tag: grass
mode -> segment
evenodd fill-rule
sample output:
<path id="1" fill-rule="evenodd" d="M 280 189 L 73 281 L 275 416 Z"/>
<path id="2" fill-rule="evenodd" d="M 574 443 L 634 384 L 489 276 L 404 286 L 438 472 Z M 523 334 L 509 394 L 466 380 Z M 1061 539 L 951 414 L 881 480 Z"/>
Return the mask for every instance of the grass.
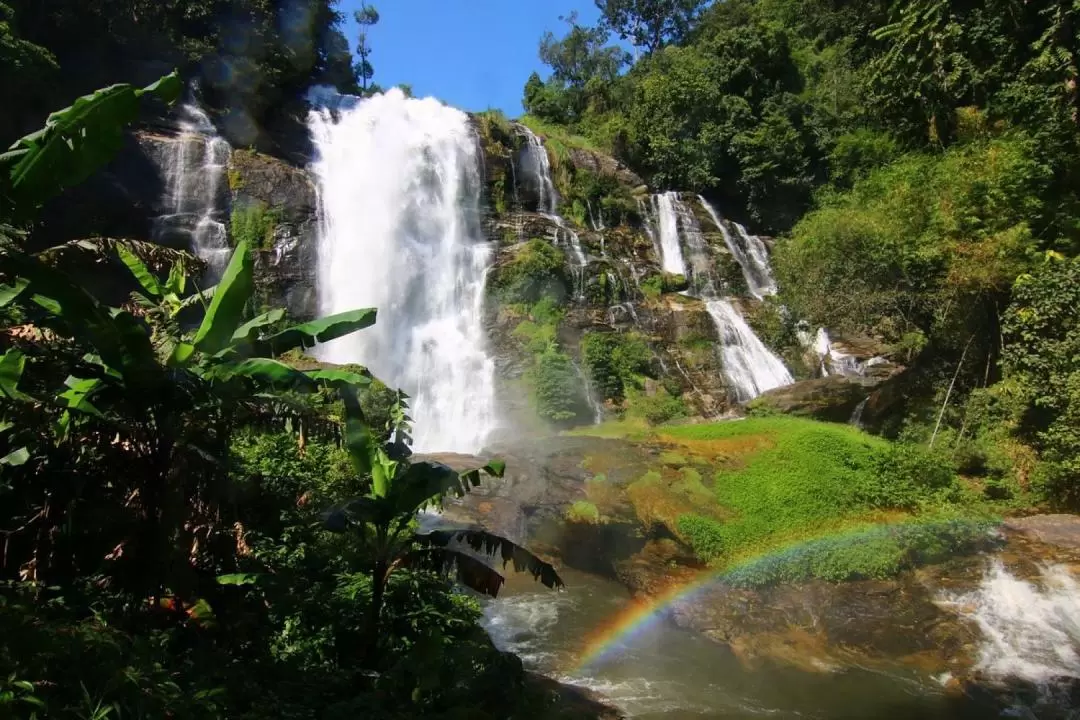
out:
<path id="1" fill-rule="evenodd" d="M 725 581 L 738 586 L 759 586 L 785 582 L 797 582 L 818 578 L 834 582 L 862 579 L 879 579 L 893 576 L 906 569 L 942 561 L 956 555 L 973 552 L 988 546 L 994 541 L 989 532 L 996 522 L 990 519 L 953 519 L 949 520 L 919 520 L 892 525 L 879 525 L 852 529 L 842 536 L 822 538 L 792 546 L 734 567 L 725 574 Z"/>
<path id="2" fill-rule="evenodd" d="M 518 120 L 521 124 L 526 126 L 536 134 L 544 137 L 547 146 L 553 150 L 557 156 L 566 157 L 565 151 L 574 148 L 578 148 L 602 153 L 602 149 L 589 139 L 583 136 L 570 133 L 564 126 L 548 123 L 534 116 L 524 115 Z"/>
<path id="3" fill-rule="evenodd" d="M 781 416 L 657 428 L 611 423 L 580 434 L 625 438 L 655 447 L 655 460 L 652 468 L 625 489 L 639 519 L 648 527 L 664 526 L 694 549 L 696 555 L 720 570 L 734 573 L 739 583 L 753 584 L 821 578 L 833 581 L 891 576 L 901 570 L 975 548 L 986 540 L 986 529 L 997 521 L 998 507 L 977 493 L 966 490 L 953 472 L 919 446 L 894 444 L 849 426 Z"/>
<path id="4" fill-rule="evenodd" d="M 711 495 L 716 507 L 700 506 L 678 518 L 674 529 L 688 541 L 703 559 L 725 564 L 803 539 L 831 534 L 860 523 L 900 520 L 907 514 L 877 510 L 860 501 L 858 490 L 872 479 L 879 456 L 889 448 L 889 443 L 848 426 L 787 417 L 772 417 L 704 424 L 660 428 L 657 438 L 677 445 L 680 454 L 707 460 L 713 472 Z"/>

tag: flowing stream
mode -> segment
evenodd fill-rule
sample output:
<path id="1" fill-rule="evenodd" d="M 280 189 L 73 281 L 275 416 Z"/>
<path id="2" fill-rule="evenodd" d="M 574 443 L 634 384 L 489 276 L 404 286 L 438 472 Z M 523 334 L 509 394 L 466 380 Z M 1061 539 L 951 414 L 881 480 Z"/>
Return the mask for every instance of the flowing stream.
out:
<path id="1" fill-rule="evenodd" d="M 987 718 L 987 706 L 960 702 L 945 693 L 939 680 L 900 666 L 874 671 L 853 668 L 823 672 L 806 672 L 768 663 L 753 669 L 746 668 L 728 649 L 695 633 L 682 630 L 662 618 L 648 624 L 585 668 L 577 667 L 587 637 L 630 604 L 629 594 L 618 582 L 572 570 L 562 570 L 568 588 L 558 594 L 536 585 L 529 577 L 511 574 L 500 598 L 486 604 L 484 624 L 498 648 L 519 653 L 527 667 L 601 694 L 630 717 L 681 720 L 709 718 L 808 718 L 816 720 L 855 720 L 859 718 L 886 718 L 890 720 L 934 720 Z"/>
<path id="2" fill-rule="evenodd" d="M 319 156 L 313 168 L 318 181 L 321 213 L 318 278 L 320 312 L 325 315 L 363 307 L 378 308 L 376 326 L 321 346 L 320 357 L 335 363 L 363 363 L 390 386 L 403 388 L 411 397 L 415 450 L 478 453 L 497 424 L 493 361 L 487 352 L 482 310 L 485 278 L 493 253 L 480 228 L 480 153 L 466 115 L 433 99 L 410 99 L 397 89 L 363 100 L 313 92 L 309 127 Z"/>

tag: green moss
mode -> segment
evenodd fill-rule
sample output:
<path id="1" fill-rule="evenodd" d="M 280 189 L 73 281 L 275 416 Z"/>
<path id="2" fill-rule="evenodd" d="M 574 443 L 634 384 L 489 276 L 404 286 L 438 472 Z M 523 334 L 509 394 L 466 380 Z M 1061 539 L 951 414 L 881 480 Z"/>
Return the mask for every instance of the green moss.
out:
<path id="1" fill-rule="evenodd" d="M 573 503 L 571 507 L 567 509 L 566 514 L 567 521 L 572 523 L 599 524 L 601 521 L 601 515 L 596 505 L 590 502 L 580 500 Z"/>
<path id="2" fill-rule="evenodd" d="M 620 400 L 625 396 L 626 389 L 637 382 L 637 378 L 644 374 L 651 374 L 651 353 L 643 335 L 637 332 L 617 333 L 606 333 L 595 332 L 586 334 L 581 343 L 582 357 L 595 387 L 600 391 L 605 398 Z"/>
<path id="3" fill-rule="evenodd" d="M 532 239 L 507 262 L 496 268 L 491 279 L 491 285 L 498 299 L 504 303 L 534 303 L 543 298 L 548 297 L 560 302 L 566 297 L 568 284 L 565 257 L 561 251 L 545 240 Z"/>
<path id="4" fill-rule="evenodd" d="M 280 213 L 275 209 L 269 208 L 263 203 L 256 201 L 251 203 L 234 205 L 230 219 L 230 236 L 234 245 L 244 241 L 252 248 L 265 250 L 272 248 L 274 243 L 274 234 L 280 219 Z"/>
<path id="5" fill-rule="evenodd" d="M 681 454 L 669 451 L 665 451 L 660 454 L 660 460 L 664 465 L 675 466 L 685 466 L 689 461 Z"/>
<path id="6" fill-rule="evenodd" d="M 660 387 L 654 394 L 649 395 L 642 390 L 632 388 L 628 389 L 626 396 L 627 404 L 627 414 L 632 417 L 640 417 L 652 425 L 658 425 L 679 418 L 686 417 L 691 413 L 681 397 L 674 395 L 665 387 Z"/>
<path id="7" fill-rule="evenodd" d="M 714 519 L 694 514 L 684 514 L 678 520 L 676 530 L 680 536 L 689 544 L 699 558 L 707 562 L 721 556 L 724 550 L 724 539 L 722 529 L 722 523 Z"/>

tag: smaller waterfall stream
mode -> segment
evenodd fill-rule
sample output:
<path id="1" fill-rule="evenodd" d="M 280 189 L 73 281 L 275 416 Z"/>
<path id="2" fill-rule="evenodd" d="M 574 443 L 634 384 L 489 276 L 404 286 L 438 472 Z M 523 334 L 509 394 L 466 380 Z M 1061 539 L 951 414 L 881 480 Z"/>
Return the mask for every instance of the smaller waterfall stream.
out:
<path id="1" fill-rule="evenodd" d="M 773 277 L 766 246 L 759 237 L 749 234 L 743 226 L 737 223 L 732 223 L 736 229 L 736 235 L 732 234 L 714 207 L 700 195 L 697 196 L 701 204 L 720 231 L 729 250 L 741 268 L 750 293 L 760 300 L 767 295 L 774 295 L 778 289 Z"/>
<path id="2" fill-rule="evenodd" d="M 585 271 L 588 261 L 580 242 L 578 234 L 566 224 L 565 220 L 558 212 L 559 196 L 553 182 L 550 158 L 542 140 L 526 126 L 518 125 L 519 132 L 526 138 L 526 143 L 522 165 L 524 170 L 532 176 L 536 184 L 538 204 L 538 212 L 552 221 L 555 226 L 552 235 L 553 244 L 561 245 L 565 237 L 569 246 L 572 260 L 571 271 L 574 287 L 574 297 L 579 302 L 584 301 Z"/>
<path id="3" fill-rule="evenodd" d="M 765 346 L 730 302 L 722 298 L 706 301 L 707 309 L 721 335 L 722 352 L 724 372 L 739 402 L 746 402 L 767 390 L 793 383 L 794 379 L 781 360 Z"/>
<path id="4" fill-rule="evenodd" d="M 686 275 L 687 271 L 681 248 L 678 217 L 675 205 L 679 201 L 676 193 L 668 192 L 654 196 L 653 201 L 654 211 L 658 221 L 661 262 L 663 271 L 672 274 Z"/>
<path id="5" fill-rule="evenodd" d="M 231 252 L 223 217 L 227 201 L 222 195 L 226 188 L 224 184 L 231 152 L 229 143 L 219 136 L 208 115 L 193 102 L 180 106 L 179 136 L 165 169 L 167 183 L 164 204 L 169 211 L 155 219 L 153 234 L 155 242 L 174 245 L 177 237 L 185 238 L 190 249 L 207 264 L 212 275 L 217 275 L 224 268 Z"/>
<path id="6" fill-rule="evenodd" d="M 537 188 L 538 212 L 553 222 L 552 243 L 560 247 L 565 240 L 569 248 L 568 259 L 571 272 L 573 298 L 580 303 L 585 303 L 586 268 L 589 262 L 576 231 L 570 227 L 558 212 L 559 196 L 553 182 L 550 158 L 542 140 L 525 125 L 517 125 L 519 131 L 526 139 L 522 164 L 523 170 L 532 176 Z M 603 411 L 587 373 L 574 363 L 575 370 L 582 381 L 587 402 L 596 425 L 603 421 Z"/>
<path id="7" fill-rule="evenodd" d="M 731 302 L 718 296 L 712 266 L 712 256 L 694 214 L 682 201 L 677 193 L 669 192 L 654 196 L 652 204 L 656 214 L 659 231 L 658 243 L 664 271 L 685 274 L 690 282 L 689 294 L 706 300 L 706 308 L 716 328 L 720 340 L 724 374 L 737 401 L 745 402 L 768 390 L 792 383 L 794 379 L 781 360 L 764 345 Z M 688 268 L 681 248 L 685 243 L 690 263 Z M 715 220 L 715 212 L 709 209 Z"/>

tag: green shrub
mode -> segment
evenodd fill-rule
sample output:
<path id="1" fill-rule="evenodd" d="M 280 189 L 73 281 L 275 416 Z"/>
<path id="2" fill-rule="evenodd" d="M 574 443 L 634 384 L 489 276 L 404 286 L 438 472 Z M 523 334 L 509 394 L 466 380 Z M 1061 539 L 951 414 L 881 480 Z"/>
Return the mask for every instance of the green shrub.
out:
<path id="1" fill-rule="evenodd" d="M 557 346 L 551 345 L 535 358 L 534 364 L 526 374 L 532 388 L 536 411 L 541 418 L 557 424 L 567 424 L 585 415 L 587 410 L 582 382 L 570 357 L 559 350 Z"/>
<path id="2" fill-rule="evenodd" d="M 275 231 L 280 218 L 277 209 L 268 209 L 265 204 L 256 201 L 251 203 L 234 206 L 230 219 L 230 236 L 234 245 L 246 241 L 251 248 L 269 249 L 273 247 Z"/>
<path id="3" fill-rule="evenodd" d="M 628 414 L 633 417 L 641 417 L 653 425 L 659 425 L 672 420 L 688 416 L 690 411 L 680 396 L 672 395 L 666 387 L 660 386 L 652 396 L 640 390 L 631 389 L 627 392 L 628 406 Z"/>
<path id="4" fill-rule="evenodd" d="M 567 295 L 568 280 L 566 274 L 566 261 L 562 252 L 547 241 L 539 239 L 531 240 L 507 262 L 497 269 L 491 281 L 498 297 L 503 303 L 535 303 L 547 296 L 560 303 Z"/>
<path id="5" fill-rule="evenodd" d="M 724 546 L 723 534 L 721 530 L 721 523 L 713 519 L 692 514 L 682 515 L 678 520 L 678 532 L 689 544 L 698 558 L 707 562 L 719 557 L 723 554 Z"/>
<path id="6" fill-rule="evenodd" d="M 913 510 L 937 497 L 947 498 L 947 491 L 957 489 L 955 470 L 949 455 L 942 453 L 933 453 L 921 446 L 907 443 L 896 443 L 877 452 L 871 471 L 860 476 L 856 492 L 857 500 L 872 508 Z"/>
<path id="7" fill-rule="evenodd" d="M 636 377 L 645 374 L 649 374 L 650 369 L 651 353 L 643 336 L 636 332 L 620 333 L 605 333 L 593 332 L 585 335 L 581 345 L 582 356 L 594 384 L 602 393 L 605 398 L 620 400 L 624 397 L 626 388 L 633 385 Z"/>

